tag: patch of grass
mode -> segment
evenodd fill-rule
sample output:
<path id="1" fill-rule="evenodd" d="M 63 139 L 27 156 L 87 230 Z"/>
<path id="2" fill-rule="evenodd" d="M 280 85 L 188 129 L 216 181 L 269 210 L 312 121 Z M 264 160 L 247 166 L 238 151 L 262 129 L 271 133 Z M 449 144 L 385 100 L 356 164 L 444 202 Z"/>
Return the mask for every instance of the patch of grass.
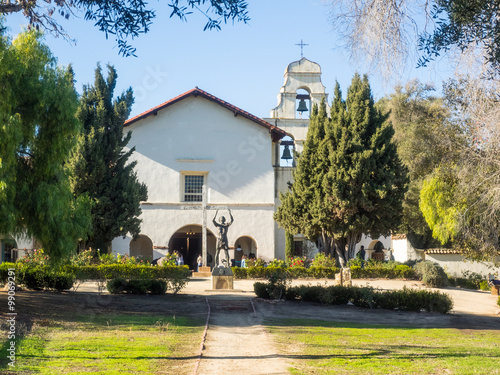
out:
<path id="1" fill-rule="evenodd" d="M 292 374 L 448 374 L 500 374 L 498 363 L 500 356 L 500 332 L 483 330 L 466 330 L 431 328 L 432 329 L 394 327 L 308 320 L 289 319 L 270 323 L 270 329 L 285 356 L 290 359 L 293 366 L 290 370 Z"/>
<path id="2" fill-rule="evenodd" d="M 30 334 L 18 341 L 16 364 L 16 373 L 63 374 L 100 374 L 104 375 L 127 374 L 186 374 L 192 372 L 204 324 L 195 320 L 182 317 L 122 314 L 112 315 L 95 315 L 91 319 L 84 316 L 76 317 L 71 321 L 60 321 L 48 326 L 37 325 Z"/>

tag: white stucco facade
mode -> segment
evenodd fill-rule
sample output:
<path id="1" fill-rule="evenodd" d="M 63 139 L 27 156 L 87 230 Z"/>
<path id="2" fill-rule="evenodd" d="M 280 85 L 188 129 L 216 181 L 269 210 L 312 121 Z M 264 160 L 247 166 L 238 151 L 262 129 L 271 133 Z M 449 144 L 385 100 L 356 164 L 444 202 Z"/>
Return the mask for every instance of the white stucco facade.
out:
<path id="1" fill-rule="evenodd" d="M 141 204 L 142 213 L 141 235 L 150 239 L 153 249 L 153 257 L 157 257 L 168 250 L 181 252 L 190 264 L 201 253 L 204 211 L 206 212 L 207 250 L 213 259 L 215 252 L 215 236 L 217 229 L 212 221 L 217 210 L 229 221 L 229 208 L 235 220 L 228 230 L 228 239 L 233 257 L 237 245 L 243 246 L 242 253 L 248 256 L 250 252 L 268 261 L 275 257 L 275 225 L 273 217 L 275 210 L 275 177 L 273 163 L 276 150 L 275 143 L 285 133 L 273 128 L 260 119 L 245 115 L 243 111 L 226 106 L 224 102 L 198 89 L 185 93 L 182 99 L 164 103 L 162 108 L 130 120 L 125 130 L 132 130 L 132 137 L 128 145 L 136 147 L 130 161 L 137 161 L 136 171 L 139 180 L 147 185 L 149 199 Z M 205 211 L 201 199 L 194 202 L 186 200 L 186 176 L 199 176 L 206 193 Z M 132 238 L 116 238 L 112 244 L 112 251 L 129 255 Z"/>

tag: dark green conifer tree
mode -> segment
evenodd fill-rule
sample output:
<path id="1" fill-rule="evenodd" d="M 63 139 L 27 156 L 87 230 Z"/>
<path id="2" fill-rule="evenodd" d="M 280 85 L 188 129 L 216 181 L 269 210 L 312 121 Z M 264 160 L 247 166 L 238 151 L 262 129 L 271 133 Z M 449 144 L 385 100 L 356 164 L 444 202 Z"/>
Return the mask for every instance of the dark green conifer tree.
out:
<path id="1" fill-rule="evenodd" d="M 123 135 L 123 126 L 130 113 L 133 102 L 133 96 L 131 88 L 113 101 L 113 95 L 116 83 L 117 75 L 114 67 L 108 66 L 108 76 L 105 81 L 100 66 L 95 69 L 95 79 L 94 86 L 85 86 L 81 98 L 77 116 L 83 125 L 83 132 L 79 144 L 78 152 L 74 155 L 73 162 L 75 173 L 73 187 L 75 195 L 88 195 L 92 201 L 92 230 L 86 246 L 106 252 L 113 238 L 130 234 L 137 236 L 140 231 L 140 201 L 147 200 L 147 191 L 146 186 L 138 181 L 134 168 L 137 163 L 127 161 L 136 148 L 125 149 L 131 137 L 131 131 Z"/>
<path id="2" fill-rule="evenodd" d="M 401 206 L 407 183 L 407 174 L 396 153 L 396 147 L 392 140 L 394 132 L 391 126 L 379 112 L 375 110 L 367 77 L 362 78 L 356 73 L 349 88 L 346 101 L 342 101 L 340 88 L 337 83 L 335 90 L 335 97 L 331 107 L 330 120 L 326 115 L 326 109 L 322 109 L 312 114 L 307 139 L 302 153 L 298 159 L 293 184 L 288 192 L 281 196 L 282 203 L 275 216 L 279 224 L 293 233 L 303 232 L 310 240 L 322 237 L 326 251 L 331 243 L 342 266 L 354 255 L 354 247 L 360 240 L 362 234 L 368 234 L 375 238 L 397 227 L 401 218 Z"/>

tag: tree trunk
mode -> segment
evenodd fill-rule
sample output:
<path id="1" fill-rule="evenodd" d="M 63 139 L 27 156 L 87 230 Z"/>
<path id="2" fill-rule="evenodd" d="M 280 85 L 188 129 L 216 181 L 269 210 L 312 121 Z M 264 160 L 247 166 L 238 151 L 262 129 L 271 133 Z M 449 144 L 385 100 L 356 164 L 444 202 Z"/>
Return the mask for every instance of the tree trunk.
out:
<path id="1" fill-rule="evenodd" d="M 322 230 L 322 234 L 319 238 L 319 250 L 325 254 L 327 255 L 334 256 L 335 252 L 333 240 L 332 238 L 328 236 L 325 230 Z"/>
<path id="2" fill-rule="evenodd" d="M 346 244 L 347 248 L 348 260 L 354 258 L 355 256 L 355 250 L 356 244 L 360 242 L 361 238 L 361 233 L 351 233 L 347 239 L 347 243 Z"/>
<path id="3" fill-rule="evenodd" d="M 346 251 L 346 242 L 347 244 L 346 238 L 342 238 L 340 239 L 334 239 L 333 241 L 335 245 L 335 249 L 340 265 L 343 269 L 347 264 L 348 259 L 348 255 Z"/>

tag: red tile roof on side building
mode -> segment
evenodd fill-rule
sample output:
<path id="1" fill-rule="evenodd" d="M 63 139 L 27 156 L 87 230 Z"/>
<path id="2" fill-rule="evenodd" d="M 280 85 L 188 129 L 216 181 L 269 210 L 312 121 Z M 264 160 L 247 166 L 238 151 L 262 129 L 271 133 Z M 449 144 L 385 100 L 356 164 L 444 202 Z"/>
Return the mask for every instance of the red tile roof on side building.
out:
<path id="1" fill-rule="evenodd" d="M 134 117 L 125 122 L 124 126 L 128 126 L 151 115 L 157 115 L 158 111 L 189 97 L 193 96 L 195 97 L 200 96 L 218 104 L 233 112 L 235 116 L 242 116 L 269 130 L 273 142 L 277 142 L 282 138 L 287 135 L 285 131 L 267 122 L 262 119 L 247 112 L 227 102 L 212 95 L 207 92 L 197 87 L 184 93 Z"/>

